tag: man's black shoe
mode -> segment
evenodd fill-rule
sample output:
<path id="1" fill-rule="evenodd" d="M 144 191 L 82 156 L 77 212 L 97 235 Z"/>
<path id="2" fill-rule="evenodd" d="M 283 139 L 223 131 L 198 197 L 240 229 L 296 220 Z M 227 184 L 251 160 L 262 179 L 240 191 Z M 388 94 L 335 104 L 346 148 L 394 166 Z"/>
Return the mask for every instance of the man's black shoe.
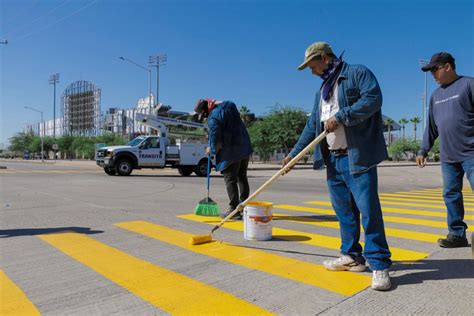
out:
<path id="1" fill-rule="evenodd" d="M 451 248 L 464 247 L 468 246 L 468 241 L 466 237 L 460 237 L 452 235 L 447 235 L 447 237 L 438 239 L 438 243 L 440 247 L 447 248 Z"/>
<path id="2" fill-rule="evenodd" d="M 220 214 L 220 218 L 225 218 L 231 213 L 232 213 L 234 209 L 230 209 L 225 212 Z M 241 212 L 237 212 L 231 219 L 238 220 L 242 220 L 242 216 L 243 217 Z"/>

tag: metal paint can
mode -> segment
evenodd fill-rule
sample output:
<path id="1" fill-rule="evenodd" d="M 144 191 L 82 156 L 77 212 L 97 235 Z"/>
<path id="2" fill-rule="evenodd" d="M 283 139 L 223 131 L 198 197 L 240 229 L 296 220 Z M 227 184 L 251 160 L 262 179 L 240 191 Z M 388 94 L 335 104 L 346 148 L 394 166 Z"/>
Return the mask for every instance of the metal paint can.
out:
<path id="1" fill-rule="evenodd" d="M 273 204 L 269 202 L 254 201 L 248 203 L 245 207 L 243 212 L 244 216 L 244 238 L 247 240 L 252 240 L 263 241 L 272 239 L 272 222 L 273 216 L 272 212 Z"/>

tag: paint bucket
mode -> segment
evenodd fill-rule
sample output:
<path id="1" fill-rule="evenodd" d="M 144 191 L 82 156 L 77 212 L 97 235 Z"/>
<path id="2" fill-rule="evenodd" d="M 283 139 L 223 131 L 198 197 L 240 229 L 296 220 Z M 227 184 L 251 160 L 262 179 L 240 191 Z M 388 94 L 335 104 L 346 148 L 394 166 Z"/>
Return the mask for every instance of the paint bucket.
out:
<path id="1" fill-rule="evenodd" d="M 263 241 L 272 239 L 272 208 L 273 204 L 269 202 L 262 202 L 254 201 L 247 204 L 244 209 L 244 238 L 247 240 L 252 240 Z"/>

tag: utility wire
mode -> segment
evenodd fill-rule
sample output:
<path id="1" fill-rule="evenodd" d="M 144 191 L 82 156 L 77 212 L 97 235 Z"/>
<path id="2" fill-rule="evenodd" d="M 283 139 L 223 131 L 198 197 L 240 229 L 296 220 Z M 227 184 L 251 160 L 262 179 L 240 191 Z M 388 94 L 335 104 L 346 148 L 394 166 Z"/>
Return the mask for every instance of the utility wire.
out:
<path id="1" fill-rule="evenodd" d="M 9 34 L 14 34 L 27 28 L 41 19 L 46 16 L 49 15 L 54 12 L 58 9 L 62 7 L 68 3 L 72 1 L 73 0 L 64 0 L 62 3 L 57 6 L 53 8 L 47 12 L 34 19 L 28 23 L 18 28 L 3 34 L 3 37 L 7 37 L 7 36 L 8 34 L 10 38 L 12 36 Z"/>
<path id="2" fill-rule="evenodd" d="M 21 10 L 21 9 L 14 15 L 12 16 L 8 19 L 2 23 L 4 25 L 1 27 L 5 28 L 5 26 L 9 24 L 17 18 L 22 15 L 23 15 L 35 6 L 39 1 L 40 0 L 36 0 L 29 6 L 25 9 Z"/>
<path id="3" fill-rule="evenodd" d="M 25 35 L 21 36 L 16 39 L 16 41 L 19 41 L 24 39 L 34 34 L 45 30 L 57 24 L 74 15 L 86 9 L 94 4 L 100 0 L 93 0 L 87 4 L 77 10 L 50 24 L 42 28 L 36 29 L 33 31 Z"/>

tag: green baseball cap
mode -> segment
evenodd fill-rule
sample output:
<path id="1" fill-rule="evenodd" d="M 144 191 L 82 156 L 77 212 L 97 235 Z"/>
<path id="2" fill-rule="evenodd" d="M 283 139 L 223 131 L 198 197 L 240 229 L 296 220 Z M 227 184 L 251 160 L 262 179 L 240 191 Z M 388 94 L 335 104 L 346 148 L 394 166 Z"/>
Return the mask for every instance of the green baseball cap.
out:
<path id="1" fill-rule="evenodd" d="M 331 47 L 328 43 L 324 42 L 315 42 L 308 47 L 305 52 L 305 57 L 304 61 L 298 68 L 298 70 L 302 70 L 306 68 L 309 62 L 314 58 L 323 54 L 327 55 L 329 54 L 333 54 L 332 48 Z"/>

